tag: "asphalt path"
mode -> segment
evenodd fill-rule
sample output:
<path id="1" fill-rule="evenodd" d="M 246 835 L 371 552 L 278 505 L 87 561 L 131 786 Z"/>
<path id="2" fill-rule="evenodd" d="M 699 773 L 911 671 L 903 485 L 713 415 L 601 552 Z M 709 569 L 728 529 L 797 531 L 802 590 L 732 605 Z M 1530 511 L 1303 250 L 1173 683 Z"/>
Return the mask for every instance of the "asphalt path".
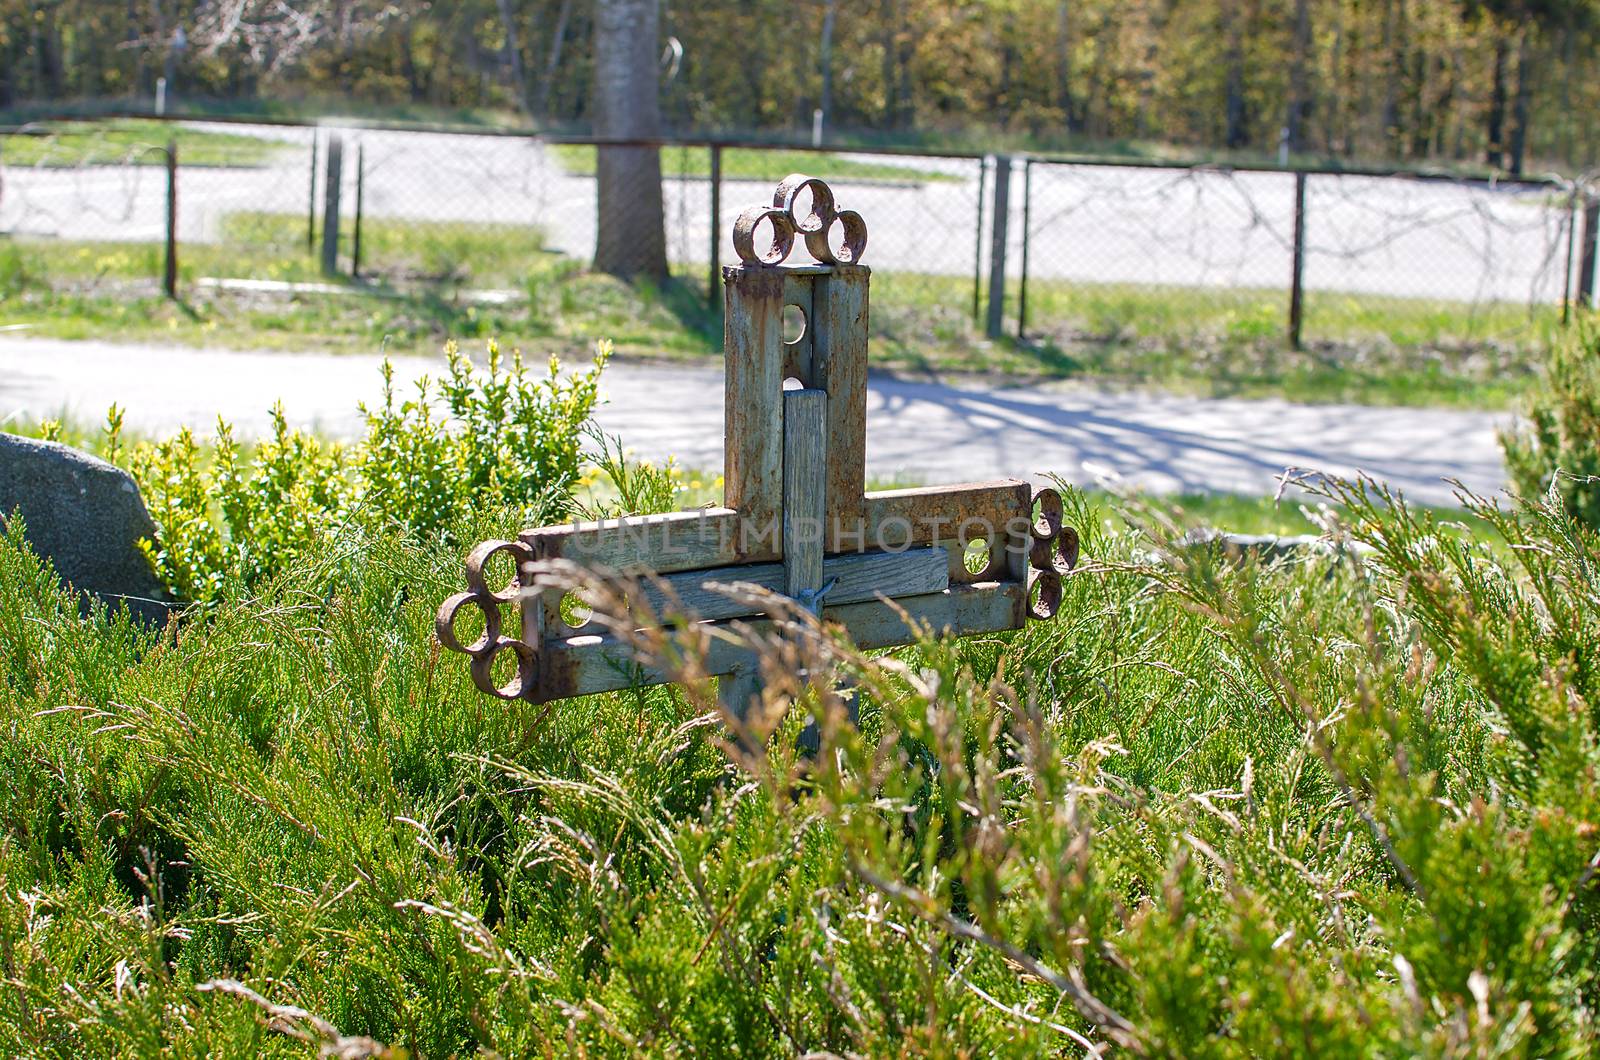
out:
<path id="1" fill-rule="evenodd" d="M 1452 478 L 1486 494 L 1506 483 L 1495 431 L 1510 421 L 1506 414 L 1430 409 L 1319 405 L 1108 391 L 1085 386 L 916 381 L 874 374 L 868 381 L 868 474 L 875 479 L 935 484 L 1016 475 L 1038 478 L 1051 474 L 1085 485 L 1111 481 L 1157 493 L 1198 492 L 1272 493 L 1284 468 L 1297 467 L 1346 476 L 1364 471 L 1423 503 L 1450 503 Z M 50 340 L 0 333 L 0 421 L 64 415 L 85 423 L 100 422 L 113 401 L 124 409 L 129 430 L 162 435 L 184 424 L 206 433 L 221 415 L 244 437 L 267 431 L 271 405 L 281 399 L 291 423 L 349 437 L 364 430 L 358 401 L 375 402 L 382 392 L 378 356 L 245 352 Z M 723 374 L 720 367 L 613 362 L 604 372 L 599 423 L 643 458 L 675 457 L 684 466 L 714 474 L 722 464 Z M 405 394 L 420 375 L 441 375 L 444 363 L 432 358 L 395 358 L 396 383 Z"/>

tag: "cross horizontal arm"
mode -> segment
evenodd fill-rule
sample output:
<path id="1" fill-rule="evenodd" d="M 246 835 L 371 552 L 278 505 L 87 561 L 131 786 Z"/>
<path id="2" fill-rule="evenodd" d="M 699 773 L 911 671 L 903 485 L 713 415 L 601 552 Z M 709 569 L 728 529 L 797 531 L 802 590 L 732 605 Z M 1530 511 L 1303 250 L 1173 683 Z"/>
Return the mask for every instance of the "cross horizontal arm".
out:
<path id="1" fill-rule="evenodd" d="M 732 508 L 714 507 L 685 512 L 584 522 L 526 530 L 519 536 L 537 559 L 562 558 L 626 573 L 650 571 L 663 574 L 782 558 L 781 523 L 771 520 L 761 523 Z M 959 544 L 975 538 L 1003 537 L 1015 532 L 1025 533 L 1031 518 L 1031 492 L 1025 480 L 1002 478 L 991 482 L 867 492 L 864 499 L 864 516 L 858 521 L 835 518 L 825 530 L 829 554 Z"/>
<path id="2" fill-rule="evenodd" d="M 642 578 L 627 591 L 632 605 L 659 622 L 687 616 L 710 621 L 753 616 L 759 612 L 752 606 L 710 586 L 734 583 L 748 584 L 775 593 L 785 593 L 785 564 L 765 563 L 680 572 L 656 578 Z M 891 598 L 940 592 L 949 586 L 948 553 L 944 547 L 893 552 L 878 552 L 827 557 L 823 562 L 822 583 L 833 582 L 827 600 L 838 605 L 875 599 L 880 594 Z M 596 631 L 586 626 L 571 631 L 570 635 Z"/>
<path id="3" fill-rule="evenodd" d="M 987 482 L 868 492 L 865 496 L 864 524 L 873 542 L 870 547 L 885 548 L 942 544 L 964 544 L 967 540 L 1003 537 L 1009 533 L 1026 534 L 1031 520 L 1031 489 L 1024 479 L 1001 479 Z M 851 543 L 850 534 L 841 530 L 830 543 L 830 551 L 844 551 Z"/>
<path id="4" fill-rule="evenodd" d="M 781 559 L 781 529 L 773 520 L 761 525 L 732 509 L 716 507 L 683 512 L 593 521 L 525 530 L 519 539 L 531 548 L 536 559 L 568 559 L 578 563 L 626 573 L 669 573 L 748 562 L 771 561 Z"/>
<path id="5" fill-rule="evenodd" d="M 1008 582 L 953 586 L 943 592 L 896 599 L 892 604 L 877 600 L 830 606 L 824 608 L 823 621 L 844 624 L 857 648 L 872 649 L 908 644 L 917 638 L 909 622 L 930 627 L 935 635 L 964 635 L 1019 628 L 1024 624 L 1027 604 L 1026 589 L 1022 584 Z M 546 640 L 539 654 L 541 670 L 537 702 L 666 682 L 673 677 L 636 661 L 631 647 L 603 634 Z M 709 640 L 704 672 L 709 676 L 727 674 L 752 665 L 748 647 L 714 635 Z M 771 619 L 736 620 L 757 634 L 771 631 Z"/>

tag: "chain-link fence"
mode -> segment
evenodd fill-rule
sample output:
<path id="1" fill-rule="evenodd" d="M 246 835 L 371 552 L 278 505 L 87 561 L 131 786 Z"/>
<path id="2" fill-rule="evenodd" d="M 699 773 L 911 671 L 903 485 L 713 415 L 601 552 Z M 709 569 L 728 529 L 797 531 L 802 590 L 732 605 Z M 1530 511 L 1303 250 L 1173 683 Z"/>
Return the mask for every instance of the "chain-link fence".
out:
<path id="1" fill-rule="evenodd" d="M 1193 335 L 1212 338 L 1280 336 L 1291 342 L 1335 346 L 1380 341 L 1458 350 L 1479 343 L 1514 343 L 1539 334 L 1578 289 L 1582 259 L 1575 187 L 1554 181 L 1507 184 L 1407 175 L 1251 172 L 1206 167 L 1178 169 L 1033 162 L 1022 176 L 1026 233 L 1012 252 L 1027 258 L 1015 297 L 1027 332 L 1075 337 L 1142 336 L 1182 318 Z"/>
<path id="2" fill-rule="evenodd" d="M 716 265 L 734 260 L 730 239 L 733 217 L 796 169 L 822 176 L 870 226 L 875 357 L 888 363 L 946 368 L 1035 367 L 1049 372 L 1154 346 L 1198 358 L 1217 348 L 1302 346 L 1356 363 L 1375 345 L 1439 360 L 1538 341 L 1593 284 L 1593 243 L 1575 185 L 1554 180 L 1505 184 L 1432 177 L 1265 171 L 687 142 L 660 145 L 660 189 L 671 284 L 612 285 L 587 270 L 595 255 L 601 210 L 648 208 L 652 187 L 599 189 L 597 145 L 517 134 L 320 125 L 115 121 L 27 126 L 0 138 L 0 280 L 103 298 L 154 293 L 169 278 L 184 298 L 231 291 L 259 315 L 272 298 L 383 299 L 412 306 L 429 327 L 450 331 L 489 306 L 504 310 L 485 326 L 521 328 L 531 335 L 607 337 L 641 350 L 714 344 L 718 335 Z"/>

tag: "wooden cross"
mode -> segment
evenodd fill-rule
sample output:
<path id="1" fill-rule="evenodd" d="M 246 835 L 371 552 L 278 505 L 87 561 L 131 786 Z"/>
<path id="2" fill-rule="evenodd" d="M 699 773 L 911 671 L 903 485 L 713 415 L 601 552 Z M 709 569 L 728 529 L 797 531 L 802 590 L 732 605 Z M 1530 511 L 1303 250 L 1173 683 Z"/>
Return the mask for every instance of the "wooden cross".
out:
<path id="1" fill-rule="evenodd" d="M 592 622 L 571 626 L 563 615 L 563 593 L 540 577 L 559 559 L 603 575 L 650 574 L 636 586 L 646 614 L 661 614 L 663 600 L 673 599 L 673 611 L 717 623 L 760 617 L 753 606 L 710 586 L 746 582 L 794 598 L 828 623 L 839 623 L 861 649 L 906 644 L 918 635 L 912 624 L 955 635 L 1021 628 L 1028 619 L 1053 617 L 1061 599 L 1061 579 L 1077 561 L 1078 534 L 1064 525 L 1061 496 L 1018 479 L 867 492 L 865 468 L 869 269 L 860 263 L 867 229 L 858 213 L 837 210 L 831 190 L 821 180 L 793 174 L 778 185 L 771 205 L 748 208 L 737 220 L 732 237 L 742 263 L 725 268 L 725 493 L 722 507 L 529 529 L 513 541 L 484 541 L 466 559 L 467 590 L 443 601 L 435 625 L 441 643 L 470 657 L 472 678 L 482 691 L 503 698 L 542 702 L 666 680 L 631 663 L 626 647 Z M 741 712 L 754 692 L 753 658 L 730 641 L 712 638 L 705 671 L 720 676 L 723 701 Z M 486 629 L 474 643 L 462 644 L 455 634 L 456 618 L 468 604 L 482 611 Z M 503 589 L 488 586 L 484 567 L 501 552 L 513 557 L 517 573 Z M 517 672 L 501 684 L 492 675 L 497 655 L 514 652 Z M 800 336 L 784 341 L 785 308 L 797 307 L 805 322 Z M 504 636 L 501 608 L 520 608 L 521 637 Z M 799 234 L 817 262 L 784 264 Z M 762 223 L 770 227 L 771 245 L 759 253 L 754 238 Z"/>

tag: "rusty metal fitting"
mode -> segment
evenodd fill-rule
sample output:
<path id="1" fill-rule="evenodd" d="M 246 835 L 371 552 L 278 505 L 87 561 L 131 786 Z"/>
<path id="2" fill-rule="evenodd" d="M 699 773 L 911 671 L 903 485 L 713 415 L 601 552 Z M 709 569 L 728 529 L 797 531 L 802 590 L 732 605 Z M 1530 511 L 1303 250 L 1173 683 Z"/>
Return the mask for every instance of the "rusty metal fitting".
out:
<path id="1" fill-rule="evenodd" d="M 1063 573 L 1072 571 L 1076 568 L 1080 555 L 1080 535 L 1074 527 L 1066 526 L 1057 538 L 1056 553 L 1058 570 L 1064 569 Z"/>
<path id="2" fill-rule="evenodd" d="M 512 700 L 531 696 L 536 691 L 537 669 L 537 655 L 533 648 L 519 641 L 501 637 L 488 648 L 471 656 L 469 670 L 474 683 L 480 690 L 503 699 Z M 493 676 L 493 665 L 495 657 L 503 650 L 510 650 L 515 653 L 517 661 L 516 673 L 504 686 L 496 685 Z"/>
<path id="3" fill-rule="evenodd" d="M 440 605 L 435 617 L 435 633 L 442 645 L 450 650 L 473 656 L 477 655 L 487 650 L 500 638 L 501 620 L 498 604 L 475 590 L 452 595 Z M 479 608 L 484 618 L 485 626 L 484 633 L 470 645 L 463 645 L 455 634 L 455 624 L 462 608 L 471 603 Z"/>
<path id="4" fill-rule="evenodd" d="M 1032 502 L 1040 509 L 1032 524 L 1032 535 L 1035 541 L 1052 539 L 1061 533 L 1064 515 L 1063 501 L 1058 491 L 1049 487 L 1044 487 L 1035 491 Z"/>
<path id="5" fill-rule="evenodd" d="M 807 249 L 820 262 L 827 264 L 859 264 L 866 246 L 867 231 L 864 219 L 855 211 L 846 210 L 837 212 L 833 220 L 843 227 L 843 237 L 840 249 L 835 251 L 830 236 L 832 222 L 821 231 L 806 233 L 805 238 Z"/>
<path id="6" fill-rule="evenodd" d="M 754 206 L 746 209 L 736 219 L 733 232 L 734 247 L 741 261 L 749 265 L 780 265 L 789 257 L 796 234 L 803 236 L 807 249 L 820 264 L 860 264 L 867 242 L 867 229 L 864 219 L 855 211 L 839 210 L 832 189 L 820 179 L 797 173 L 789 175 L 776 186 L 771 206 Z M 756 253 L 754 235 L 763 219 L 772 225 L 773 243 L 763 254 Z M 795 214 L 795 206 L 801 191 L 811 191 L 810 210 L 802 217 Z M 836 224 L 841 228 L 838 250 L 831 236 Z"/>
<path id="7" fill-rule="evenodd" d="M 532 562 L 534 556 L 531 548 L 519 541 L 490 540 L 481 543 L 472 550 L 466 561 L 466 581 L 470 591 L 482 594 L 502 603 L 514 602 L 520 597 L 522 564 Z M 512 556 L 515 563 L 513 577 L 504 589 L 496 591 L 486 585 L 485 569 L 488 563 L 494 556 L 503 552 Z"/>
<path id="8" fill-rule="evenodd" d="M 1031 568 L 1038 571 L 1053 571 L 1063 576 L 1075 569 L 1079 556 L 1079 535 L 1073 527 L 1064 527 L 1059 534 L 1052 538 L 1034 539 L 1030 548 L 1029 560 Z"/>
<path id="9" fill-rule="evenodd" d="M 836 213 L 834 196 L 828 185 L 821 180 L 802 174 L 791 174 L 778 185 L 773 198 L 772 206 L 782 209 L 795 230 L 804 235 L 826 231 L 835 219 Z M 803 218 L 796 216 L 794 209 L 798 194 L 808 187 L 812 195 L 810 212 Z"/>
<path id="10" fill-rule="evenodd" d="M 469 672 L 476 687 L 486 693 L 505 699 L 530 698 L 536 694 L 537 652 L 533 647 L 502 635 L 503 621 L 500 606 L 519 602 L 523 591 L 524 565 L 533 561 L 533 549 L 519 541 L 489 540 L 475 547 L 466 560 L 465 571 L 468 590 L 451 596 L 440 605 L 435 617 L 435 633 L 442 646 L 470 657 Z M 506 587 L 498 591 L 491 589 L 486 582 L 485 567 L 492 558 L 503 552 L 515 560 L 515 572 Z M 462 644 L 456 632 L 456 623 L 463 609 L 469 605 L 477 607 L 485 620 L 483 633 L 470 644 Z M 497 654 L 507 650 L 513 651 L 517 659 L 517 673 L 504 685 L 496 685 L 493 675 L 493 665 Z"/>
<path id="11" fill-rule="evenodd" d="M 786 259 L 793 247 L 795 231 L 785 210 L 780 208 L 755 206 L 744 210 L 736 220 L 733 233 L 735 251 L 743 262 L 753 265 L 757 264 L 774 265 L 780 264 Z M 757 227 L 764 220 L 770 223 L 772 231 L 772 244 L 764 254 L 756 254 L 754 238 Z"/>
<path id="12" fill-rule="evenodd" d="M 1062 601 L 1062 580 L 1060 575 L 1053 570 L 1045 570 L 1036 573 L 1029 586 L 1029 615 L 1036 620 L 1047 620 L 1054 617 L 1058 610 Z"/>

